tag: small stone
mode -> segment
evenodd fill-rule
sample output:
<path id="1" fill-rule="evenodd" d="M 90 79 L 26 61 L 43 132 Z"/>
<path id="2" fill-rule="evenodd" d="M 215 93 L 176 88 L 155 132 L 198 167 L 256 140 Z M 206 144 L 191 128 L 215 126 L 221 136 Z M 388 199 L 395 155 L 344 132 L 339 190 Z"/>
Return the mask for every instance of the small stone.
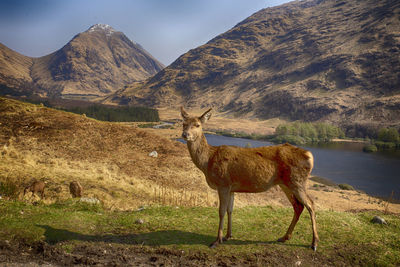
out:
<path id="1" fill-rule="evenodd" d="M 84 202 L 92 204 L 100 204 L 100 201 L 96 198 L 89 198 L 83 197 L 79 199 L 79 202 Z"/>
<path id="2" fill-rule="evenodd" d="M 149 153 L 149 156 L 152 157 L 157 158 L 158 156 L 158 155 L 157 151 L 153 151 Z"/>
<path id="3" fill-rule="evenodd" d="M 137 224 L 143 224 L 144 222 L 144 220 L 142 219 L 138 219 L 134 222 Z"/>
<path id="4" fill-rule="evenodd" d="M 370 221 L 373 223 L 379 224 L 383 224 L 387 225 L 387 222 L 382 218 L 378 216 L 374 216 L 372 220 Z"/>
<path id="5" fill-rule="evenodd" d="M 301 261 L 299 260 L 300 261 L 296 261 L 295 266 L 300 266 L 301 265 Z"/>

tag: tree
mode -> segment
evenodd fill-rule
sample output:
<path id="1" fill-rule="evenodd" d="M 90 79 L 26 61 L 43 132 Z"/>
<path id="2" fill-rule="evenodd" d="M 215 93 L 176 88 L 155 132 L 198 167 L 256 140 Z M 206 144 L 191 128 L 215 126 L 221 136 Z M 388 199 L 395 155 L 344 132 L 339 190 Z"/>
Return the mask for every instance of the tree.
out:
<path id="1" fill-rule="evenodd" d="M 399 135 L 398 131 L 394 128 L 383 128 L 379 130 L 378 135 L 378 139 L 379 141 L 397 143 L 399 140 Z"/>

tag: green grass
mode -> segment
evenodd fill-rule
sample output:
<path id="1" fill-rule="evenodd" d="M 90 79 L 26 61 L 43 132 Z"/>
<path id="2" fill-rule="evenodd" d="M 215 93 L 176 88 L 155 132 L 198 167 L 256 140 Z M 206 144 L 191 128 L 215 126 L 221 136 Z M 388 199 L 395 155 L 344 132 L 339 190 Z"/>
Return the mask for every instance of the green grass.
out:
<path id="1" fill-rule="evenodd" d="M 209 249 L 207 245 L 214 241 L 217 230 L 218 217 L 216 208 L 192 207 L 148 207 L 141 211 L 120 212 L 103 210 L 100 206 L 84 204 L 71 200 L 67 202 L 49 205 L 39 204 L 35 205 L 13 201 L 0 201 L 0 240 L 23 240 L 31 242 L 42 240 L 50 244 L 60 243 L 66 252 L 71 251 L 75 242 L 107 242 L 125 245 L 142 245 L 150 247 L 163 247 L 173 250 L 177 249 L 189 252 L 231 256 L 249 257 L 258 253 L 284 253 L 292 255 L 314 255 L 310 247 L 312 235 L 308 212 L 303 213 L 294 231 L 292 239 L 283 244 L 274 242 L 284 234 L 293 216 L 292 208 L 262 207 L 235 208 L 233 216 L 233 239 L 213 250 Z M 386 215 L 372 211 L 356 213 L 325 211 L 317 211 L 318 229 L 321 241 L 316 255 L 329 265 L 336 260 L 352 265 L 400 265 L 400 218 L 396 215 Z M 377 225 L 370 222 L 371 218 L 377 214 L 387 221 L 389 225 Z M 143 224 L 135 223 L 137 219 L 143 219 Z"/>

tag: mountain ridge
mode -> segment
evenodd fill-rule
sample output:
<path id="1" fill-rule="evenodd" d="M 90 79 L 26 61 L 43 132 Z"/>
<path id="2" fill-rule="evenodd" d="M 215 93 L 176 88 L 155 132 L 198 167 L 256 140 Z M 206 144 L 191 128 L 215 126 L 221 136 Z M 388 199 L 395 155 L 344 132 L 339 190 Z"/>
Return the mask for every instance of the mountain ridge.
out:
<path id="1" fill-rule="evenodd" d="M 60 49 L 50 54 L 36 58 L 26 57 L 2 45 L 0 49 L 3 56 L 0 60 L 1 65 L 5 67 L 0 69 L 0 81 L 4 86 L 30 94 L 29 90 L 42 96 L 53 97 L 65 97 L 77 95 L 88 96 L 104 96 L 129 83 L 143 80 L 165 67 L 138 44 L 132 41 L 122 33 L 105 24 L 95 24 L 85 31 L 77 34 L 65 45 Z M 9 62 L 8 58 L 17 57 L 20 62 Z M 30 62 L 30 66 L 21 63 L 21 58 Z M 30 88 L 17 89 L 27 82 Z"/>
<path id="2" fill-rule="evenodd" d="M 204 45 L 191 50 L 154 76 L 140 83 L 133 84 L 117 92 L 106 100 L 121 103 L 137 104 L 142 103 L 157 107 L 173 107 L 179 105 L 184 105 L 190 108 L 200 108 L 213 107 L 220 111 L 229 113 L 235 116 L 246 116 L 251 118 L 264 119 L 279 117 L 291 120 L 328 121 L 338 124 L 348 124 L 352 123 L 371 124 L 400 125 L 400 116 L 398 112 L 400 105 L 400 34 L 399 30 L 400 3 L 395 1 L 352 1 L 314 0 L 292 2 L 276 7 L 263 9 L 244 20 L 228 31 L 214 38 Z"/>

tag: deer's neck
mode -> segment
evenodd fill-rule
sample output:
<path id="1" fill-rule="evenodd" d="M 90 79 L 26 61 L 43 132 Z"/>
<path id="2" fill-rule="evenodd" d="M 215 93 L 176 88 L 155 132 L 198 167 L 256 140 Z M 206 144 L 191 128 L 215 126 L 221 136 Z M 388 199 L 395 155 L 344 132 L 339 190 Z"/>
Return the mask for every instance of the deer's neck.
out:
<path id="1" fill-rule="evenodd" d="M 205 137 L 203 133 L 202 136 L 198 138 L 194 141 L 188 141 L 187 144 L 191 157 L 196 166 L 206 174 L 207 172 L 208 163 L 211 153 L 211 146 L 209 146 Z"/>

